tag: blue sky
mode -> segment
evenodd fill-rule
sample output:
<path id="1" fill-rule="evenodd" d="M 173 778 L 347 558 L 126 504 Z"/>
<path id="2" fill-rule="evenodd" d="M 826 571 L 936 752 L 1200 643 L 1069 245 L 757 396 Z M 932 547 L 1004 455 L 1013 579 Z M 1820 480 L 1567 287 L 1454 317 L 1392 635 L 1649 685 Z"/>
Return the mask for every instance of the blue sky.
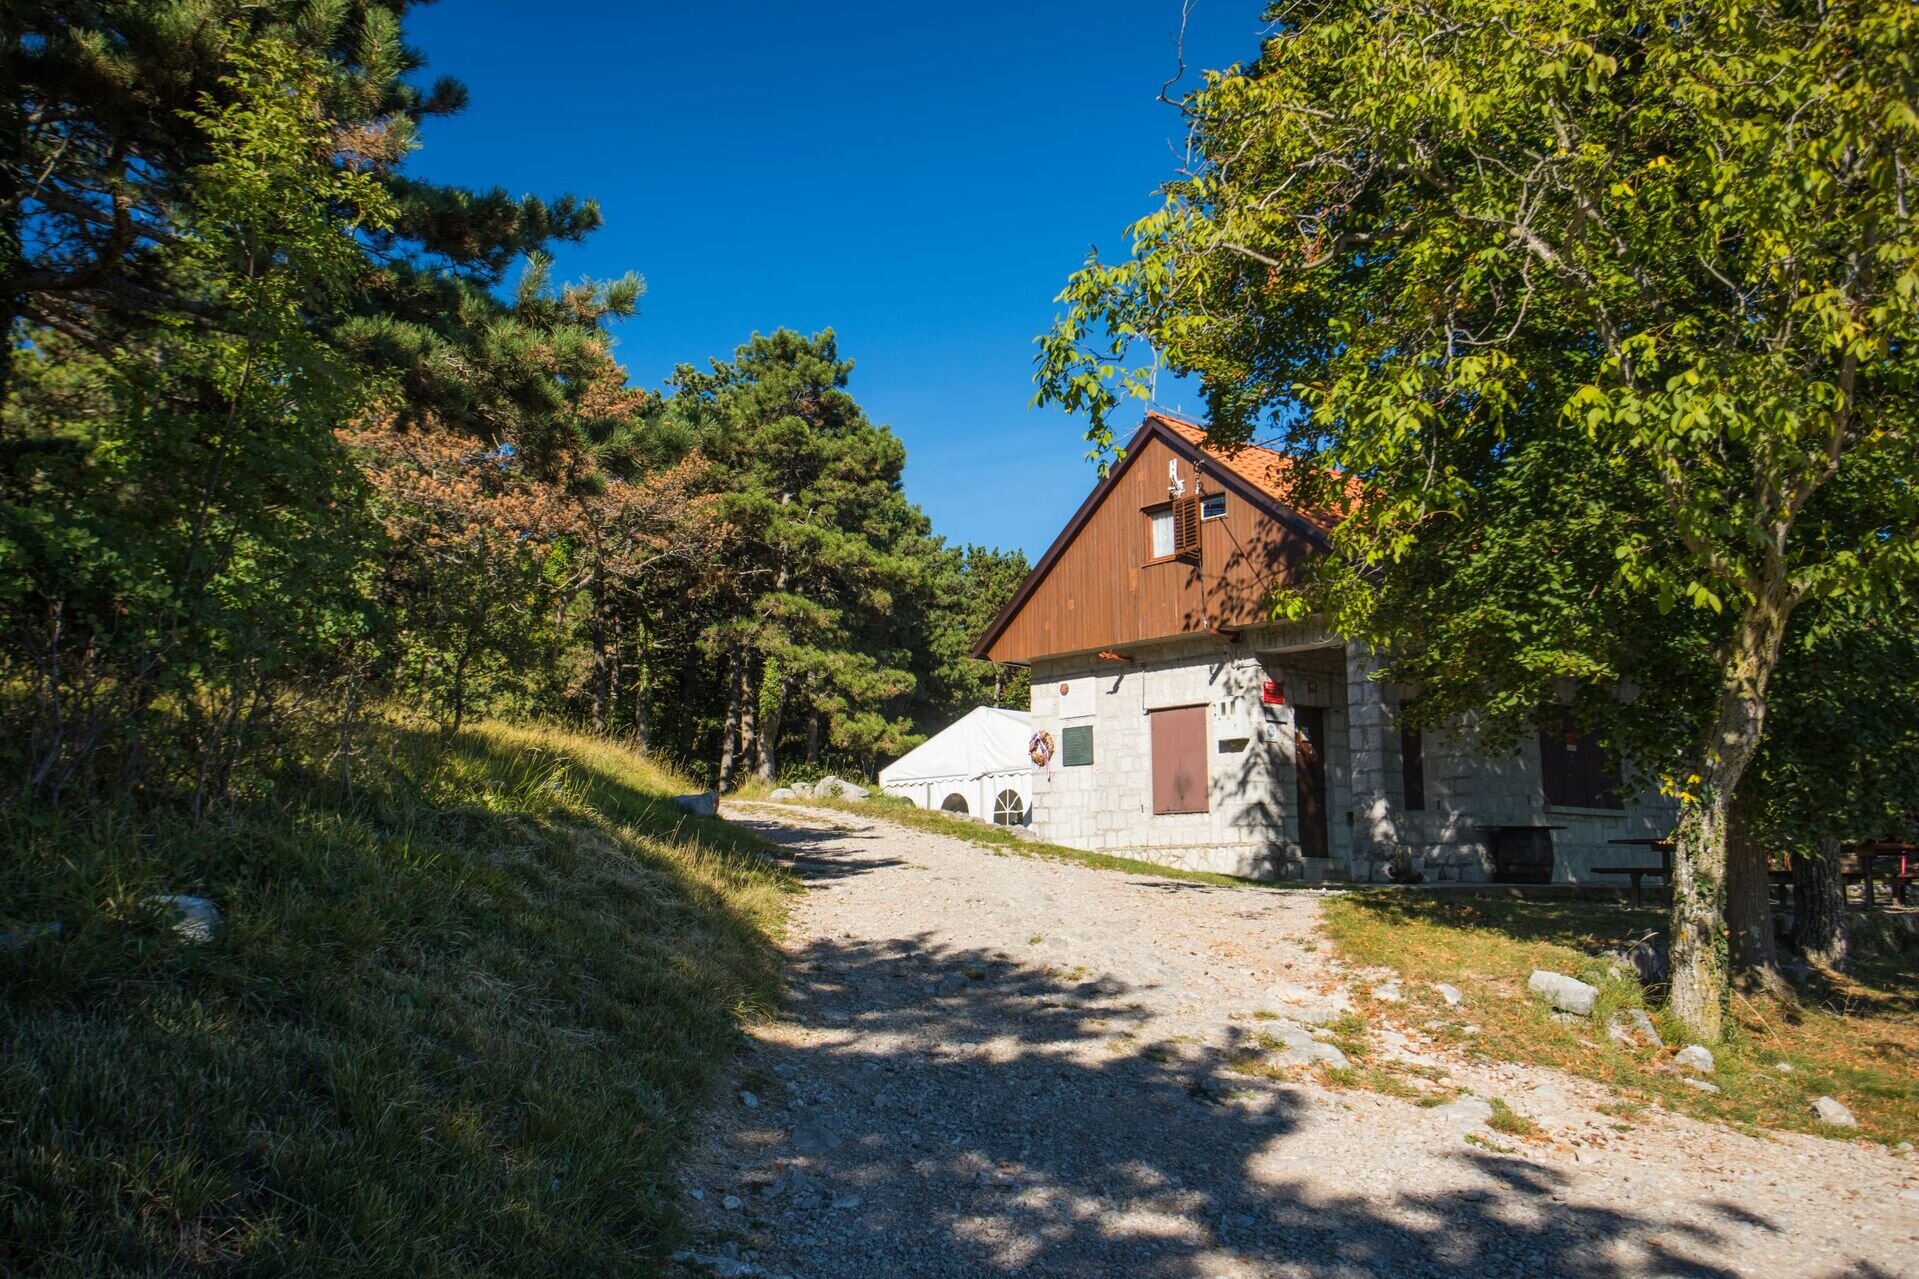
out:
<path id="1" fill-rule="evenodd" d="M 1175 66 L 1181 0 L 983 3 L 937 7 L 891 3 L 678 5 L 447 0 L 409 18 L 408 39 L 472 91 L 468 111 L 429 126 L 410 168 L 428 178 L 551 195 L 571 191 L 600 200 L 607 226 L 557 263 L 563 278 L 640 271 L 649 287 L 639 316 L 619 328 L 618 353 L 638 385 L 659 385 L 676 363 L 726 355 L 755 330 L 833 328 L 856 367 L 851 388 L 874 420 L 891 425 L 908 447 L 907 491 L 948 539 L 1042 551 L 1094 481 L 1077 420 L 1030 408 L 1033 338 L 1050 324 L 1059 287 L 1093 243 L 1110 254 L 1123 246 L 1123 227 L 1156 205 L 1155 188 L 1177 169 L 1178 115 L 1154 99 Z M 1186 32 L 1188 75 L 1254 57 L 1261 28 L 1258 0 L 1197 0 Z"/>

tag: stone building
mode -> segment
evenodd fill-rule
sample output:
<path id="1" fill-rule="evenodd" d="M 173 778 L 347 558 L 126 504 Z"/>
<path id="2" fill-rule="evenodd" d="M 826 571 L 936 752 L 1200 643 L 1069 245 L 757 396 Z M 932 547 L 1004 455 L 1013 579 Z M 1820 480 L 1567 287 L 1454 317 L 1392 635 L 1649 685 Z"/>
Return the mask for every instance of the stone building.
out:
<path id="1" fill-rule="evenodd" d="M 1030 666 L 1035 729 L 1051 737 L 1052 756 L 1032 778 L 1031 823 L 1040 837 L 1071 847 L 1128 854 L 1172 865 L 1264 878 L 1379 880 L 1410 866 L 1429 880 L 1588 880 L 1594 865 L 1622 860 L 1608 840 L 1665 835 L 1674 809 L 1657 795 L 1620 797 L 1616 772 L 1595 743 L 1566 723 L 1550 725 L 1506 756 L 1480 750 L 1471 719 L 1419 733 L 1399 723 L 1402 689 L 1372 679 L 1374 656 L 1318 625 L 1273 623 L 1264 604 L 1271 587 L 1310 555 L 1324 552 L 1335 516 L 1289 505 L 1288 459 L 1267 449 L 1208 450 L 1202 427 L 1152 412 L 1111 474 L 1095 488 L 973 651 L 981 656 Z"/>

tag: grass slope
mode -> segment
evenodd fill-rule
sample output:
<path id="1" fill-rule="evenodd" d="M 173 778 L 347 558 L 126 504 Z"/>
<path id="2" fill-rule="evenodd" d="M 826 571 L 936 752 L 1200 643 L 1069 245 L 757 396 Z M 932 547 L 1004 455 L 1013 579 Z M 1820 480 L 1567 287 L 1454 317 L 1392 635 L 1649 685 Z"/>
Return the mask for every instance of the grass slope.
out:
<path id="1" fill-rule="evenodd" d="M 0 872 L 0 930 L 57 919 L 63 928 L 0 957 L 0 1272 L 67 1276 L 156 1273 L 441 1276 L 632 1275 L 673 1237 L 668 1168 L 695 1106 L 750 1017 L 774 1005 L 779 967 L 773 943 L 788 886 L 750 837 L 722 823 L 683 817 L 669 801 L 686 783 L 612 745 L 557 732 L 482 725 L 452 741 L 390 724 L 377 727 L 353 803 L 341 807 L 318 779 L 284 784 L 280 803 L 212 821 L 13 819 Z M 155 891 L 207 895 L 226 913 L 218 939 L 198 947 L 177 939 L 139 903 Z"/>
<path id="2" fill-rule="evenodd" d="M 1366 1008 L 1382 1016 L 1421 1015 L 1450 1032 L 1457 1042 L 1491 1058 L 1549 1065 L 1608 1083 L 1625 1095 L 1624 1110 L 1654 1102 L 1701 1117 L 1758 1127 L 1846 1134 L 1816 1120 L 1811 1100 L 1830 1094 L 1854 1111 L 1862 1134 L 1882 1141 L 1919 1140 L 1919 982 L 1905 960 L 1861 960 L 1851 978 L 1824 978 L 1794 1004 L 1735 997 L 1728 1042 L 1714 1047 L 1716 1095 L 1689 1087 L 1670 1056 L 1686 1042 L 1679 1027 L 1654 1015 L 1669 1046 L 1663 1050 L 1629 1048 L 1608 1038 L 1605 1027 L 1614 1010 L 1642 1005 L 1645 997 L 1635 977 L 1612 970 L 1592 952 L 1663 925 L 1659 913 L 1573 900 L 1534 901 L 1377 891 L 1329 899 L 1323 919 L 1342 961 L 1394 969 L 1406 978 L 1406 1004 Z M 1558 1020 L 1525 983 L 1535 967 L 1560 972 L 1596 985 L 1601 993 L 1592 1019 Z M 1427 983 L 1448 982 L 1464 993 L 1463 1006 L 1448 1009 Z M 1470 1038 L 1461 1031 L 1466 1023 L 1479 1027 Z"/>

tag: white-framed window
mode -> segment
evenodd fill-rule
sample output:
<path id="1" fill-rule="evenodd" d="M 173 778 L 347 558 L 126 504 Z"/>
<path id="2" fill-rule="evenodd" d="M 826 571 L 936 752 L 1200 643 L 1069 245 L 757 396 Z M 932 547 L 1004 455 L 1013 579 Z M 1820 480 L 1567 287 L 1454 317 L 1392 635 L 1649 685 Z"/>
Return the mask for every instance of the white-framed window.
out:
<path id="1" fill-rule="evenodd" d="M 1208 520 L 1224 518 L 1227 512 L 1227 500 L 1225 494 L 1204 495 L 1201 505 L 1201 516 L 1203 520 Z"/>
<path id="2" fill-rule="evenodd" d="M 1149 513 L 1151 532 L 1151 554 L 1154 559 L 1170 557 L 1175 553 L 1175 529 L 1173 513 L 1170 509 Z"/>

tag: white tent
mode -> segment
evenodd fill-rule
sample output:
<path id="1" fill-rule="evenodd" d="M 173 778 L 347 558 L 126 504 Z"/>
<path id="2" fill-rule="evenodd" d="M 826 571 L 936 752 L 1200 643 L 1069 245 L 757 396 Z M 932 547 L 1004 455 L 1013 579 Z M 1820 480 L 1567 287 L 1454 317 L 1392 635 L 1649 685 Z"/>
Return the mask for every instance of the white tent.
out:
<path id="1" fill-rule="evenodd" d="M 880 771 L 879 780 L 884 793 L 905 798 L 920 807 L 960 813 L 1001 824 L 1025 824 L 1030 810 L 1033 764 L 1028 752 L 1036 721 L 1029 712 L 981 706 Z"/>

